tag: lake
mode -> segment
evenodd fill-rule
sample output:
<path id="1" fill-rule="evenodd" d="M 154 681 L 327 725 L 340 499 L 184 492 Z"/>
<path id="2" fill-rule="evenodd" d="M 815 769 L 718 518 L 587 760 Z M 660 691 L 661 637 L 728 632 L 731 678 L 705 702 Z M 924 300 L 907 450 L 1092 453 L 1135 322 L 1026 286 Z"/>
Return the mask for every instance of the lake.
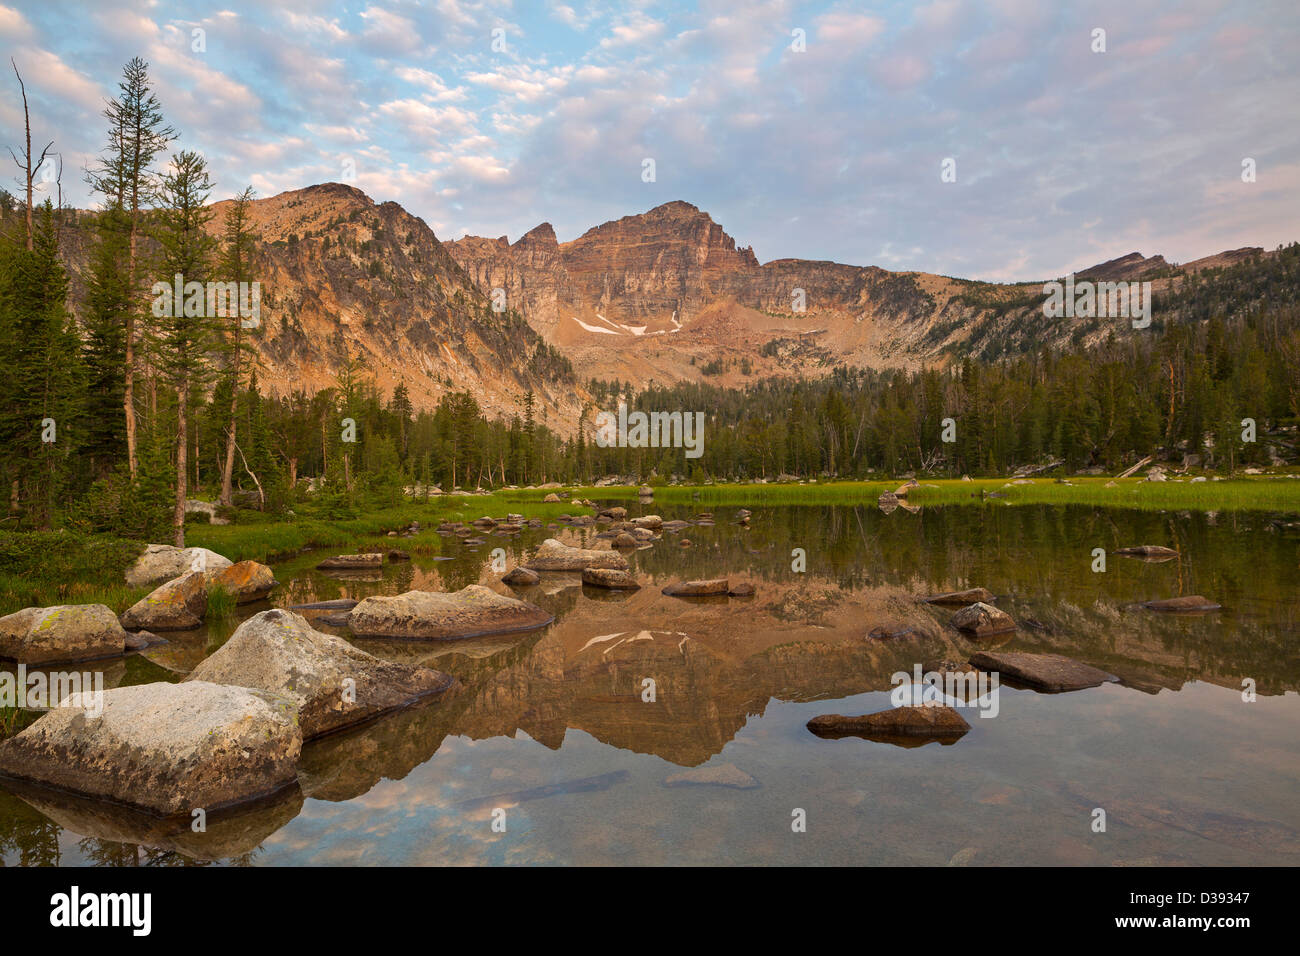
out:
<path id="1" fill-rule="evenodd" d="M 442 552 L 360 575 L 314 571 L 329 550 L 276 564 L 273 606 L 482 583 L 536 603 L 556 615 L 553 625 L 527 633 L 430 644 L 357 640 L 370 653 L 445 670 L 462 683 L 455 693 L 304 747 L 298 793 L 209 823 L 205 834 L 86 801 L 0 792 L 0 860 L 14 864 L 644 864 L 1295 865 L 1300 862 L 1300 564 L 1300 520 L 1277 514 L 1166 512 L 985 503 L 882 512 L 873 503 L 855 507 L 754 507 L 748 528 L 735 523 L 736 508 L 715 508 L 716 524 L 691 526 L 630 554 L 641 591 L 605 592 L 582 585 L 577 574 L 543 574 L 540 586 L 512 592 L 489 567 L 492 549 L 504 548 L 511 568 L 547 536 L 592 547 L 599 527 L 530 529 L 472 544 L 444 535 Z M 995 718 L 963 709 L 972 730 L 953 742 L 906 746 L 857 738 L 821 739 L 804 726 L 820 713 L 865 714 L 890 708 L 891 675 L 937 659 L 958 660 L 988 648 L 1065 654 L 1108 671 L 1120 680 L 1076 692 L 1048 694 L 1001 684 Z M 266 602 L 239 609 L 237 618 L 102 666 L 107 686 L 179 679 Z M 987 587 L 1020 627 L 1010 635 L 970 641 L 946 625 L 953 609 L 917 604 L 918 596 L 974 586 Z M 720 576 L 756 585 L 753 598 L 681 599 L 660 594 L 671 581 Z M 1182 594 L 1204 594 L 1224 609 L 1195 616 L 1154 613 L 1139 602 Z M 1105 571 L 1094 572 L 1094 551 L 1142 544 L 1173 546 L 1180 556 L 1158 563 L 1107 554 Z M 698 508 L 606 501 L 670 518 L 695 519 Z M 911 632 L 885 639 L 867 637 L 877 627 Z"/>

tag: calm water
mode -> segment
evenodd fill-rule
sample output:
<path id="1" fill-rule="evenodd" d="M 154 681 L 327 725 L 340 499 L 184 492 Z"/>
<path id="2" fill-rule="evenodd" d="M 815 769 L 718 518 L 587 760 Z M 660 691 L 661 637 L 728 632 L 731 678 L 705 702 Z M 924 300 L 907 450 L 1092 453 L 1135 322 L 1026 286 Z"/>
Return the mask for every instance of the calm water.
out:
<path id="1" fill-rule="evenodd" d="M 755 507 L 750 529 L 732 524 L 735 508 L 716 508 L 717 524 L 667 535 L 631 558 L 643 590 L 610 594 L 582 587 L 577 575 L 544 575 L 542 586 L 517 593 L 555 613 L 556 623 L 531 634 L 435 644 L 357 642 L 371 653 L 433 666 L 458 676 L 461 692 L 305 747 L 298 794 L 190 832 L 90 803 L 28 801 L 0 790 L 0 858 L 6 864 L 180 864 L 197 861 L 267 864 L 811 864 L 1300 864 L 1300 566 L 1300 523 L 1275 515 L 1152 513 L 989 504 L 882 513 L 874 507 Z M 1062 695 L 1002 687 L 995 719 L 965 711 L 973 730 L 950 745 L 899 746 L 853 738 L 823 741 L 805 729 L 808 719 L 823 713 L 861 714 L 889 707 L 890 674 L 937 658 L 962 659 L 979 646 L 946 627 L 951 610 L 916 606 L 913 596 L 976 585 L 989 587 L 1022 628 L 994 641 L 1001 649 L 1059 652 L 1103 667 L 1122 682 Z M 474 546 L 444 537 L 444 556 L 387 566 L 369 580 L 315 572 L 323 551 L 276 566 L 275 605 L 484 583 L 510 594 L 486 568 L 492 548 L 506 548 L 511 566 L 546 535 L 590 546 L 598 529 L 536 530 Z M 237 621 L 106 666 L 107 685 L 177 679 L 223 642 Z M 755 598 L 688 601 L 662 596 L 659 588 L 676 579 L 724 575 L 756 583 Z M 1194 592 L 1218 601 L 1225 610 L 1197 617 L 1159 615 L 1134 606 L 1141 601 Z M 1105 573 L 1092 573 L 1092 549 L 1164 543 L 1182 551 L 1178 560 L 1151 563 L 1110 555 Z M 724 765 L 753 779 L 750 788 L 666 783 L 687 769 Z M 910 624 L 916 635 L 884 642 L 864 637 L 878 623 Z M 630 511 L 690 518 L 696 509 L 630 505 Z M 1094 807 L 1107 811 L 1106 833 L 1092 832 Z M 493 809 L 505 809 L 506 832 L 492 831 Z M 792 571 L 794 548 L 806 551 L 806 572 Z M 646 677 L 656 681 L 656 701 L 640 699 Z M 1242 701 L 1244 679 L 1254 680 L 1258 699 Z M 792 832 L 793 811 L 804 811 L 806 832 Z"/>

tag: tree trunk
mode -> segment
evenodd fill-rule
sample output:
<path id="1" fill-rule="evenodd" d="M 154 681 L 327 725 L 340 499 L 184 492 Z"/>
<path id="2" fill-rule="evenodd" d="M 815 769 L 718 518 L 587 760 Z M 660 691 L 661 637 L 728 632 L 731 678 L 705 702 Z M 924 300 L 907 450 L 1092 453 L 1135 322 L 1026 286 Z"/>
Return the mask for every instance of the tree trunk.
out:
<path id="1" fill-rule="evenodd" d="M 188 377 L 182 380 L 178 393 L 178 434 L 176 470 L 177 474 L 176 497 L 173 517 L 174 537 L 174 545 L 179 548 L 184 548 L 184 524 L 187 483 L 188 424 L 187 411 L 189 388 Z"/>
<path id="2" fill-rule="evenodd" d="M 219 500 L 220 505 L 230 506 L 232 502 L 232 478 L 236 438 L 236 425 L 238 396 L 237 392 L 238 384 L 238 369 L 236 369 L 236 376 L 235 389 L 232 395 L 227 431 L 227 437 L 224 466 L 222 472 L 222 485 Z"/>

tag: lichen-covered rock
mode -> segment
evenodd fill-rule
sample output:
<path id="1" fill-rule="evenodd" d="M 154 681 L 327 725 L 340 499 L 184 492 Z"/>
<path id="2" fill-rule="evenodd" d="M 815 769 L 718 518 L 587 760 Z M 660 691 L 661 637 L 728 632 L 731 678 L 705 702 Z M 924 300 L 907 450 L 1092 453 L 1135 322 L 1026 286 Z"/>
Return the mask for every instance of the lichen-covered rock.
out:
<path id="1" fill-rule="evenodd" d="M 40 665 L 88 660 L 124 654 L 128 635 L 112 610 L 102 604 L 26 608 L 0 618 L 0 657 L 31 665 Z"/>
<path id="2" fill-rule="evenodd" d="M 223 556 L 207 549 L 195 547 L 183 548 L 159 544 L 149 544 L 145 551 L 126 572 L 125 579 L 128 586 L 143 587 L 169 581 L 191 571 L 217 571 L 231 566 L 232 562 Z"/>
<path id="3" fill-rule="evenodd" d="M 52 710 L 16 736 L 0 745 L 0 773 L 86 796 L 113 800 L 161 815 L 188 814 L 195 808 L 210 812 L 274 793 L 295 783 L 302 738 L 293 701 L 257 690 L 195 681 L 181 684 L 157 683 L 116 688 L 102 692 L 102 711 L 96 716 L 81 706 L 67 706 Z"/>
<path id="4" fill-rule="evenodd" d="M 194 669 L 186 680 L 254 688 L 294 700 L 299 710 L 299 721 L 305 741 L 360 723 L 428 696 L 439 694 L 452 687 L 453 678 L 439 671 L 392 662 L 370 655 L 342 639 L 315 631 L 305 618 L 281 608 L 264 611 L 243 622 L 227 642 Z"/>
<path id="5" fill-rule="evenodd" d="M 454 593 L 412 591 L 397 596 L 365 598 L 350 612 L 348 625 L 358 637 L 380 637 L 414 640 L 441 640 L 533 629 L 547 625 L 554 619 L 553 615 L 525 601 L 501 595 L 481 585 L 470 585 Z"/>
<path id="6" fill-rule="evenodd" d="M 624 556 L 613 550 L 599 550 L 570 547 L 553 538 L 548 538 L 541 544 L 533 557 L 524 566 L 539 571 L 579 571 L 589 567 L 628 570 L 628 563 Z"/>
<path id="7" fill-rule="evenodd" d="M 123 613 L 120 620 L 123 627 L 131 629 L 146 629 L 154 632 L 187 630 L 199 627 L 206 612 L 207 589 L 205 572 L 195 571 L 187 573 L 160 586 Z"/>
<path id="8" fill-rule="evenodd" d="M 236 599 L 236 604 L 245 604 L 264 599 L 275 586 L 277 582 L 271 569 L 266 565 L 250 560 L 245 560 L 219 570 L 207 572 L 205 584 L 207 588 L 219 586 Z"/>

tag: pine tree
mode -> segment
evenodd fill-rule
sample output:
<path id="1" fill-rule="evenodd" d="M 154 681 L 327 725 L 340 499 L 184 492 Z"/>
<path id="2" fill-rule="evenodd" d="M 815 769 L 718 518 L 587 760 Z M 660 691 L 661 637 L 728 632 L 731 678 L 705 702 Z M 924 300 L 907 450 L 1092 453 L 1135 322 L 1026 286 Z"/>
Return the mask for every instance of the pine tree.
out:
<path id="1" fill-rule="evenodd" d="M 212 187 L 203 158 L 192 150 L 177 154 L 162 184 L 158 237 L 164 274 L 172 278 L 172 284 L 155 284 L 154 327 L 151 340 L 163 378 L 177 393 L 176 493 L 173 517 L 174 545 L 184 547 L 184 519 L 188 472 L 189 408 L 192 397 L 212 376 L 207 353 L 213 348 L 219 331 L 212 315 L 205 285 L 210 276 L 213 242 L 203 228 L 212 215 L 206 204 Z M 181 284 L 181 298 L 175 297 L 175 284 Z"/>

